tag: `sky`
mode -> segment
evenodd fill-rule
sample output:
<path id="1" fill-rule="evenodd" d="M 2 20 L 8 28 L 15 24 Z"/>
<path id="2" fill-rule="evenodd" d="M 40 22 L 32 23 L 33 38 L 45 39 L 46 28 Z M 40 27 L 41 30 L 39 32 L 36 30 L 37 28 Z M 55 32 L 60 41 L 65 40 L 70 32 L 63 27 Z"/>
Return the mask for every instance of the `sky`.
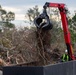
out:
<path id="1" fill-rule="evenodd" d="M 8 11 L 11 11 L 15 13 L 15 21 L 13 21 L 14 24 L 19 25 L 24 25 L 22 26 L 26 25 L 26 23 L 23 22 L 28 19 L 25 18 L 25 14 L 26 14 L 28 9 L 31 8 L 32 8 L 36 5 L 38 5 L 40 12 L 42 9 L 44 4 L 47 2 L 61 3 L 62 3 L 66 4 L 70 12 L 73 13 L 74 11 L 75 9 L 76 11 L 76 0 L 0 0 L 0 4 L 2 7 L 4 9 Z M 27 25 L 28 25 L 29 24 L 27 24 Z"/>

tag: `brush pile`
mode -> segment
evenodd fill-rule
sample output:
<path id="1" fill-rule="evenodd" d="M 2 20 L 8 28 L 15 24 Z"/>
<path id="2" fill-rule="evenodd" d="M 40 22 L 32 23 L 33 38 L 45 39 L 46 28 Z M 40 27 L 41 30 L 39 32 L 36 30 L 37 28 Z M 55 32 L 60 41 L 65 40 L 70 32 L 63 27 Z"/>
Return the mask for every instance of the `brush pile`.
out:
<path id="1" fill-rule="evenodd" d="M 60 42 L 58 43 L 59 42 L 52 43 L 52 36 L 51 32 L 53 31 L 47 30 L 49 31 L 36 30 L 36 28 L 30 28 L 32 29 L 25 28 L 24 29 L 20 29 L 19 31 L 15 29 L 11 30 L 5 30 L 4 32 L 0 32 L 0 59 L 1 57 L 0 61 L 0 65 L 2 66 L 17 65 L 23 65 L 30 66 L 28 65 L 35 66 L 40 66 L 49 64 L 53 64 L 58 63 L 58 62 L 60 59 L 62 53 L 60 49 L 62 49 L 61 47 L 59 50 L 59 43 L 61 44 Z"/>

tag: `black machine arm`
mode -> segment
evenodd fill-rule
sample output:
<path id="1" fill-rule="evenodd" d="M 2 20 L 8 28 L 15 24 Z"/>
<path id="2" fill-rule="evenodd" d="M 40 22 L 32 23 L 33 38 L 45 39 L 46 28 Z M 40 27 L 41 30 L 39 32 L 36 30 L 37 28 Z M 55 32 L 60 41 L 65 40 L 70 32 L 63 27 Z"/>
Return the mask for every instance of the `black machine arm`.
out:
<path id="1" fill-rule="evenodd" d="M 47 16 L 47 11 L 46 10 L 48 6 L 45 4 L 43 7 L 43 14 L 42 12 L 39 16 L 34 19 L 34 22 L 37 28 L 40 28 L 44 30 L 48 30 L 52 29 L 53 25 L 50 20 L 48 14 Z M 43 20 L 44 20 L 44 21 L 43 22 Z"/>

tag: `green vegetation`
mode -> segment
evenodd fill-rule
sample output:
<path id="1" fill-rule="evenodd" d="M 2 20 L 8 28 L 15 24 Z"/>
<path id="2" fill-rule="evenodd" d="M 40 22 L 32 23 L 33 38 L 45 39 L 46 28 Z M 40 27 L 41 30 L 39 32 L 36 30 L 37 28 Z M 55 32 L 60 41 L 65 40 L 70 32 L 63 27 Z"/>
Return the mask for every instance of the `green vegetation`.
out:
<path id="1" fill-rule="evenodd" d="M 1 22 L 0 27 L 1 25 L 2 29 L 9 28 L 14 28 L 16 26 L 10 22 L 14 20 L 15 20 L 15 13 L 10 11 L 8 13 L 6 8 L 6 10 L 4 10 L 0 5 L 0 24 Z"/>
<path id="2" fill-rule="evenodd" d="M 76 13 L 73 17 L 68 20 L 69 27 L 71 35 L 72 43 L 75 44 L 76 42 Z"/>
<path id="3" fill-rule="evenodd" d="M 29 19 L 30 23 L 33 22 L 34 18 L 38 16 L 40 14 L 38 6 L 36 5 L 35 7 L 31 8 L 30 7 L 27 11 L 27 15 Z"/>

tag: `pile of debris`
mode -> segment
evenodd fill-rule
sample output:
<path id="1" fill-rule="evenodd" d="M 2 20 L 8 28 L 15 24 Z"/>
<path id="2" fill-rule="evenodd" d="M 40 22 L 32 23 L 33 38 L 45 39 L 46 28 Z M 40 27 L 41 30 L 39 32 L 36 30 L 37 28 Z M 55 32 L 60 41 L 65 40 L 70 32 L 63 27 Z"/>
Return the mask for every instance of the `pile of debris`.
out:
<path id="1" fill-rule="evenodd" d="M 30 66 L 28 65 L 35 66 L 39 66 L 44 65 L 57 63 L 57 62 L 59 59 L 61 55 L 60 52 L 60 50 L 55 48 L 56 49 L 52 49 L 51 44 L 51 32 L 49 31 L 44 32 L 46 31 L 37 31 L 37 30 L 33 28 L 34 29 L 28 29 L 17 31 L 18 30 L 6 31 L 4 33 L 0 33 L 3 35 L 0 35 L 0 55 L 1 59 L 0 60 L 0 64 L 1 66 L 14 65 L 26 65 Z"/>

